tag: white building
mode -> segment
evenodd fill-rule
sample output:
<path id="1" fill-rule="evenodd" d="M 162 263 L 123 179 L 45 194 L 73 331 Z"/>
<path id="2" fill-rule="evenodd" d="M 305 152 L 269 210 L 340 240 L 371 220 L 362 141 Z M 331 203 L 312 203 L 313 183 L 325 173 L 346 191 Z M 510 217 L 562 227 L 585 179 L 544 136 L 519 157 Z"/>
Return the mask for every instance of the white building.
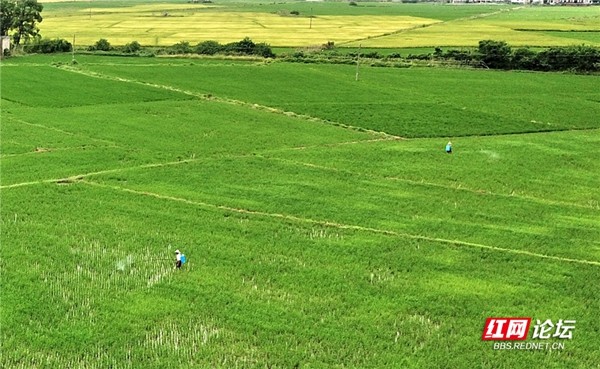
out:
<path id="1" fill-rule="evenodd" d="M 569 0 L 562 2 L 565 4 L 579 4 L 590 5 L 592 4 L 592 0 L 578 0 L 568 1 Z"/>
<path id="2" fill-rule="evenodd" d="M 505 0 L 451 0 L 452 3 L 456 4 L 473 3 L 473 4 L 478 3 L 505 3 Z"/>
<path id="3" fill-rule="evenodd" d="M 547 3 L 553 5 L 590 5 L 592 4 L 592 0 L 548 0 Z"/>
<path id="4" fill-rule="evenodd" d="M 10 37 L 8 36 L 0 36 L 1 40 L 0 56 L 3 56 L 4 54 L 4 50 L 6 49 L 10 50 Z"/>

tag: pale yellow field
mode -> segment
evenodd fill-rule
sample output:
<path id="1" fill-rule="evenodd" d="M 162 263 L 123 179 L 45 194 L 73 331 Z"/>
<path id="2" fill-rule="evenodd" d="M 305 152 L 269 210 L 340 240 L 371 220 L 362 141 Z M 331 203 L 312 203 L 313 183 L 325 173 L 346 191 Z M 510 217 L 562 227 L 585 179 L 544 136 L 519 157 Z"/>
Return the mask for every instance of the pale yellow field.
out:
<path id="1" fill-rule="evenodd" d="M 514 10 L 493 16 L 436 23 L 424 28 L 418 28 L 392 35 L 360 41 L 363 46 L 372 47 L 411 47 L 434 46 L 472 46 L 477 45 L 478 41 L 486 39 L 503 40 L 514 46 L 565 46 L 584 43 L 588 45 L 600 46 L 600 7 L 574 8 L 557 7 L 555 8 L 526 8 Z M 549 32 L 545 30 L 560 30 L 597 31 L 592 33 L 584 32 Z M 349 46 L 357 46 L 359 42 L 348 43 Z M 522 29 L 533 30 L 538 31 L 522 31 Z"/>
<path id="2" fill-rule="evenodd" d="M 70 40 L 76 35 L 76 45 L 89 45 L 94 43 L 100 38 L 108 39 L 113 45 L 121 45 L 135 40 L 144 45 L 155 45 L 166 46 L 182 41 L 187 41 L 193 44 L 206 40 L 215 40 L 223 43 L 242 40 L 246 35 L 256 42 L 265 42 L 273 46 L 303 46 L 318 45 L 331 41 L 337 43 L 375 36 L 417 26 L 435 23 L 438 20 L 406 16 L 320 16 L 312 19 L 312 28 L 309 28 L 309 18 L 262 13 L 217 11 L 196 6 L 192 10 L 188 4 L 160 4 L 156 5 L 144 5 L 122 8 L 92 9 L 91 16 L 88 9 L 66 15 L 54 14 L 48 15 L 40 25 L 41 33 L 46 37 L 53 38 L 58 37 Z"/>
<path id="3" fill-rule="evenodd" d="M 367 47 L 411 47 L 434 46 L 472 46 L 477 44 L 479 40 L 491 39 L 496 40 L 503 40 L 514 46 L 539 46 L 543 45 L 554 46 L 564 46 L 584 43 L 575 39 L 548 35 L 541 32 L 530 32 L 516 31 L 506 25 L 492 24 L 481 24 L 470 22 L 459 22 L 435 24 L 429 27 L 415 29 L 389 36 L 349 43 L 348 46 L 355 46 L 359 43 Z M 590 41 L 585 41 L 585 44 L 600 46 L 600 42 Z"/>
<path id="4" fill-rule="evenodd" d="M 122 45 L 135 40 L 146 46 L 167 46 L 182 41 L 187 41 L 193 44 L 206 40 L 214 40 L 224 43 L 240 40 L 249 36 L 254 42 L 265 42 L 273 46 L 305 46 L 320 45 L 330 41 L 346 46 L 389 47 L 475 46 L 482 39 L 503 40 L 514 46 L 561 46 L 583 44 L 600 46 L 600 7 L 537 7 L 501 8 L 493 13 L 466 19 L 457 19 L 444 22 L 435 19 L 394 15 L 325 15 L 314 18 L 310 29 L 310 18 L 289 16 L 272 13 L 237 12 L 214 5 L 154 3 L 124 7 L 61 10 L 45 13 L 40 28 L 43 35 L 50 38 L 60 37 L 71 41 L 75 35 L 77 45 L 91 45 L 101 38 L 107 38 L 112 45 Z M 556 30 L 575 30 L 596 32 L 556 32 Z M 524 31 L 519 29 L 537 30 Z"/>

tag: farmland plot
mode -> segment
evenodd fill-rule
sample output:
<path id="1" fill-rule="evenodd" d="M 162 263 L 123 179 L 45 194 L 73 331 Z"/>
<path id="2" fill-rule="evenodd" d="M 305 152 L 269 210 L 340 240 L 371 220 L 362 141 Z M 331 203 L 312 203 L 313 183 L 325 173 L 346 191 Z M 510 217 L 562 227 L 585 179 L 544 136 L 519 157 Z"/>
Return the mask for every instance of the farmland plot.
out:
<path id="1" fill-rule="evenodd" d="M 599 139 L 596 76 L 366 68 L 358 84 L 347 66 L 304 66 L 276 64 L 81 57 L 77 69 L 57 64 L 53 57 L 32 57 L 2 63 L 1 192 L 2 366 L 14 368 L 78 367 L 83 368 L 312 367 L 393 368 L 397 367 L 564 368 L 593 367 L 600 359 L 597 347 L 599 288 L 592 282 L 600 277 Z M 577 319 L 573 337 L 562 350 L 496 350 L 481 338 L 485 318 L 493 316 L 529 316 L 539 319 Z M 416 118 L 380 123 L 394 102 Z M 173 268 L 173 250 L 182 249 L 189 261 L 180 272 Z M 428 117 L 410 108 L 418 101 L 429 101 Z M 434 101 L 443 86 L 450 88 L 439 112 Z M 35 74 L 42 76 L 36 85 L 17 83 Z M 455 154 L 442 152 L 447 139 L 454 141 Z M 493 99 L 480 99 L 485 90 L 494 91 Z M 521 88 L 534 92 L 528 101 Z M 442 118 L 457 125 L 444 128 Z M 570 104 L 545 103 L 559 99 Z"/>

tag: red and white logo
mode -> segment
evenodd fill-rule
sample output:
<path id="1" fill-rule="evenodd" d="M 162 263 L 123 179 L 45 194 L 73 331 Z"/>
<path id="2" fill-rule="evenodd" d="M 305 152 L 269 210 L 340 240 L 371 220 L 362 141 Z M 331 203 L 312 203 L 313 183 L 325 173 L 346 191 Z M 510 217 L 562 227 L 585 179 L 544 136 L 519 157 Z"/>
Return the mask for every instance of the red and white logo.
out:
<path id="1" fill-rule="evenodd" d="M 525 317 L 518 318 L 487 318 L 483 331 L 482 340 L 526 340 L 531 322 L 531 318 Z"/>

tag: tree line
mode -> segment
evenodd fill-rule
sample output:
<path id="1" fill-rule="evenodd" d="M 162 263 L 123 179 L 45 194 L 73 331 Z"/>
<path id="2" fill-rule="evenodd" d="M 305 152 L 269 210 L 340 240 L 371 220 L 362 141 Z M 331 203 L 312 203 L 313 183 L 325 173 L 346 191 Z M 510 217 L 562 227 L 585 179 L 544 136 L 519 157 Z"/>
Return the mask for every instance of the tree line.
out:
<path id="1" fill-rule="evenodd" d="M 210 55 L 214 55 L 218 54 L 223 55 L 246 56 L 258 56 L 266 58 L 274 58 L 275 56 L 270 46 L 265 43 L 254 43 L 250 38 L 246 37 L 239 41 L 223 44 L 213 40 L 203 41 L 194 46 L 184 41 L 163 49 L 159 50 L 159 53 L 174 54 L 189 54 Z"/>
<path id="2" fill-rule="evenodd" d="M 595 47 L 583 45 L 554 47 L 539 51 L 535 51 L 528 48 L 518 48 L 514 49 L 507 43 L 503 41 L 487 40 L 479 41 L 477 50 L 463 50 L 451 49 L 445 52 L 440 48 L 436 48 L 432 56 L 436 59 L 457 61 L 468 65 L 483 68 L 509 70 L 560 71 L 593 72 L 600 71 L 600 49 Z"/>
<path id="3" fill-rule="evenodd" d="M 191 45 L 188 41 L 182 41 L 167 47 L 156 48 L 142 47 L 137 41 L 133 41 L 123 46 L 119 47 L 112 46 L 108 40 L 104 39 L 98 40 L 95 44 L 88 47 L 87 51 L 95 51 L 119 53 L 130 54 L 137 54 L 144 51 L 146 55 L 184 55 L 188 54 L 209 55 L 255 56 L 267 58 L 274 58 L 275 56 L 270 46 L 265 43 L 255 43 L 250 38 L 246 37 L 239 41 L 223 44 L 213 40 L 203 41 L 195 45 Z"/>
<path id="4" fill-rule="evenodd" d="M 397 52 L 384 55 L 377 51 L 351 52 L 345 52 L 335 47 L 332 43 L 328 43 L 315 50 L 299 50 L 289 53 L 278 55 L 278 58 L 292 62 L 317 63 L 354 64 L 360 60 L 361 64 L 384 67 L 409 67 L 413 64 L 466 66 L 476 68 L 511 70 L 555 71 L 594 72 L 600 72 L 600 48 L 584 45 L 553 47 L 537 51 L 526 47 L 514 49 L 504 41 L 484 40 L 478 42 L 478 48 L 465 48 L 444 50 L 440 47 L 436 47 L 434 52 L 403 55 Z"/>

